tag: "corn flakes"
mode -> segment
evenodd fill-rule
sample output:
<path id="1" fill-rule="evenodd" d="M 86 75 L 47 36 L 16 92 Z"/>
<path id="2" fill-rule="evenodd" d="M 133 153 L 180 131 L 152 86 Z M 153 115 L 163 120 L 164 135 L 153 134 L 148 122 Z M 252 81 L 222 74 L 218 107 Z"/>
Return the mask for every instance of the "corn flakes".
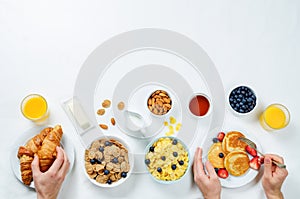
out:
<path id="1" fill-rule="evenodd" d="M 174 181 L 180 179 L 185 173 L 188 167 L 189 161 L 189 156 L 187 151 L 180 141 L 178 139 L 169 137 L 163 137 L 165 138 L 160 138 L 155 142 L 151 146 L 145 157 L 145 163 L 149 171 L 156 179 L 164 181 Z"/>

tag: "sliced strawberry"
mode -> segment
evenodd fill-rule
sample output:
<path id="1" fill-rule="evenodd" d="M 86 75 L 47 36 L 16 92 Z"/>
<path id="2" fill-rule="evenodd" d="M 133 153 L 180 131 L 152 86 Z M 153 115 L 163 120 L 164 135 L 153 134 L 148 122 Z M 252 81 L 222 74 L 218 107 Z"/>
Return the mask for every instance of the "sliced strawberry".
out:
<path id="1" fill-rule="evenodd" d="M 258 160 L 260 164 L 264 164 L 264 156 L 258 156 Z"/>
<path id="2" fill-rule="evenodd" d="M 219 132 L 217 136 L 217 139 L 221 142 L 222 142 L 225 136 L 225 133 L 223 132 Z"/>
<path id="3" fill-rule="evenodd" d="M 251 168 L 255 170 L 259 170 L 261 165 L 260 161 L 258 156 L 255 157 L 250 160 L 250 164 L 249 162 L 250 168 Z"/>
<path id="4" fill-rule="evenodd" d="M 219 177 L 225 179 L 229 176 L 228 171 L 224 168 L 220 168 L 219 170 L 218 168 L 218 173 L 217 173 Z"/>
<path id="5" fill-rule="evenodd" d="M 257 155 L 257 151 L 249 146 L 248 144 L 245 149 L 246 149 L 246 150 L 251 156 L 256 157 Z"/>

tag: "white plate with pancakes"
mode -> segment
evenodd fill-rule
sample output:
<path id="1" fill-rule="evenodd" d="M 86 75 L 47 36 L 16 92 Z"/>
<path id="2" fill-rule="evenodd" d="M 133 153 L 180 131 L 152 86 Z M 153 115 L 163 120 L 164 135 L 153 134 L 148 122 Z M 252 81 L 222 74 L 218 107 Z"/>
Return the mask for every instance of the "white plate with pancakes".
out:
<path id="1" fill-rule="evenodd" d="M 243 186 L 249 183 L 255 179 L 259 173 L 259 171 L 249 168 L 245 173 L 239 176 L 234 176 L 229 173 L 229 175 L 226 179 L 220 178 L 219 177 L 222 187 L 231 188 L 235 188 Z M 214 144 L 213 140 L 215 137 L 216 139 L 219 132 L 210 132 L 207 136 L 207 137 L 202 147 L 203 149 L 203 160 L 205 163 L 208 159 L 208 154 L 211 146 Z M 224 131 L 225 134 L 230 133 L 228 132 L 236 131 L 241 133 L 246 137 L 253 141 L 256 145 L 258 150 L 262 152 L 262 149 L 260 145 L 257 141 L 253 136 L 249 136 L 246 131 L 235 130 L 231 130 L 229 131 Z M 251 155 L 246 152 L 249 158 L 249 162 L 253 157 Z M 223 142 L 222 141 L 222 150 L 224 146 Z M 217 155 L 216 159 L 220 158 Z"/>

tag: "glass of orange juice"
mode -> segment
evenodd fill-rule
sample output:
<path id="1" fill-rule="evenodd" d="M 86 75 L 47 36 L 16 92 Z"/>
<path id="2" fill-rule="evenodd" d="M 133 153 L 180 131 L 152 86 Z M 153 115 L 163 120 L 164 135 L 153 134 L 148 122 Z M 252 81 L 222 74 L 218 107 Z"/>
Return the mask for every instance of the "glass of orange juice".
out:
<path id="1" fill-rule="evenodd" d="M 280 104 L 270 104 L 261 115 L 260 118 L 260 122 L 263 128 L 269 131 L 281 129 L 285 127 L 289 124 L 290 118 L 290 114 L 288 110 L 284 105 Z"/>
<path id="2" fill-rule="evenodd" d="M 48 106 L 47 102 L 44 97 L 38 94 L 30 94 L 23 99 L 21 105 L 21 111 L 24 116 L 28 119 L 34 122 L 41 122 L 45 121 L 48 117 Z"/>

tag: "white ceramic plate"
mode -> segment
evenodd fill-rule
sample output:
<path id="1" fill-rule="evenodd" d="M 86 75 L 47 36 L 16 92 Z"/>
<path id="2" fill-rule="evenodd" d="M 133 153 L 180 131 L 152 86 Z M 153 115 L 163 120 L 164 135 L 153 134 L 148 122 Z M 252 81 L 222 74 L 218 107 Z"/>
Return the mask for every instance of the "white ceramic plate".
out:
<path id="1" fill-rule="evenodd" d="M 119 135 L 133 147 L 135 159 L 140 159 L 135 164 L 134 173 L 148 173 L 145 169 L 142 155 L 146 146 L 151 140 L 161 136 L 165 136 L 169 130 L 168 126 L 163 125 L 172 115 L 181 125 L 180 131 L 175 132 L 172 136 L 177 137 L 185 143 L 188 148 L 199 145 L 198 140 L 202 142 L 210 128 L 223 125 L 225 110 L 225 95 L 220 75 L 210 58 L 200 46 L 186 36 L 169 30 L 146 28 L 122 33 L 106 41 L 91 53 L 83 65 L 78 75 L 73 95 L 82 107 L 94 128 L 84 133 L 78 132 L 85 146 L 89 145 L 99 135 Z M 174 102 L 171 111 L 164 117 L 153 116 L 147 108 L 147 99 L 151 93 L 158 89 L 162 89 L 169 93 Z M 199 119 L 191 116 L 188 107 L 189 100 L 194 93 L 204 93 L 211 99 L 212 111 L 208 117 Z M 117 104 L 122 101 L 125 103 L 125 109 L 143 116 L 146 127 L 142 132 L 134 132 L 129 129 L 123 112 L 117 109 Z M 96 114 L 97 110 L 102 108 L 101 103 L 106 99 L 110 99 L 112 103 L 110 108 L 106 110 L 105 115 L 100 116 Z M 102 123 L 107 124 L 109 129 L 103 130 L 97 126 Z M 111 126 L 110 120 L 114 116 L 117 125 Z M 74 106 L 74 113 L 78 112 Z"/>
<path id="2" fill-rule="evenodd" d="M 250 168 L 249 169 L 244 175 L 237 177 L 229 174 L 229 177 L 225 179 L 219 178 L 223 187 L 230 188 L 235 188 L 243 186 L 249 183 L 253 180 L 254 180 L 257 175 L 258 175 L 259 171 L 254 170 Z M 215 137 L 216 137 L 219 132 L 215 131 L 217 132 L 212 132 L 208 134 L 206 139 L 202 147 L 203 149 L 203 160 L 204 162 L 207 161 L 207 155 L 210 147 L 213 143 L 212 139 Z M 225 131 L 223 132 L 227 133 L 231 131 L 238 131 L 245 135 L 248 138 L 253 141 L 256 145 L 258 150 L 261 151 L 262 151 L 261 145 L 259 143 L 254 137 L 248 134 L 247 133 L 245 130 L 241 131 L 242 130 L 228 130 L 230 131 Z M 252 156 L 248 154 L 250 161 L 253 157 Z"/>
<path id="3" fill-rule="evenodd" d="M 10 161 L 12 170 L 16 178 L 23 184 L 21 176 L 20 167 L 20 162 L 17 156 L 19 147 L 24 145 L 27 141 L 37 134 L 43 129 L 47 127 L 45 126 L 37 126 L 39 127 L 34 127 L 24 132 L 22 132 L 21 136 L 14 142 L 12 150 L 10 156 Z M 71 139 L 68 139 L 66 134 L 64 132 L 61 142 L 61 144 L 67 154 L 70 164 L 69 173 L 71 172 L 74 162 L 75 157 L 73 145 L 70 140 Z M 28 187 L 35 188 L 34 183 L 33 181 Z"/>

